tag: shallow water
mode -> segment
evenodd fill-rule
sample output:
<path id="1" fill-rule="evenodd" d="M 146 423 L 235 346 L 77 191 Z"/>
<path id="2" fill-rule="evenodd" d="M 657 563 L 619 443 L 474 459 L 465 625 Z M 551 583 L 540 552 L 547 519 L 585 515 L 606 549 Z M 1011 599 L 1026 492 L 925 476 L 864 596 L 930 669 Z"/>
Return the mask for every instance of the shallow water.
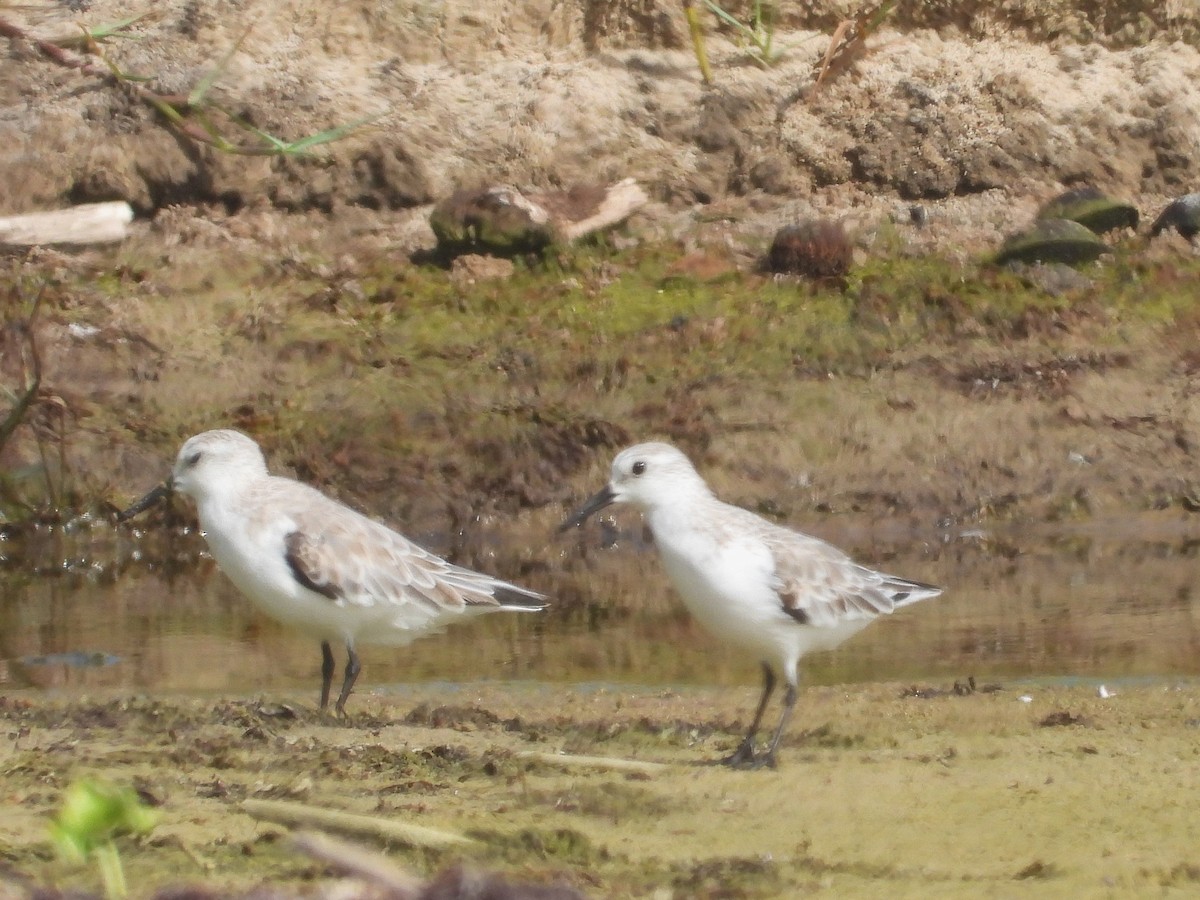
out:
<path id="1" fill-rule="evenodd" d="M 946 586 L 946 594 L 882 619 L 833 653 L 812 656 L 802 664 L 807 681 L 819 683 L 894 680 L 943 684 L 971 675 L 982 681 L 1032 676 L 1132 677 L 1200 675 L 1200 603 L 1195 594 L 1198 542 L 1180 522 L 1128 521 L 1063 530 L 940 533 L 916 541 L 902 530 L 831 523 L 820 533 L 880 569 Z M 170 577 L 127 564 L 137 551 L 109 547 L 89 557 L 89 542 L 79 542 L 56 563 L 37 567 L 58 574 L 16 575 L 0 574 L 0 685 L 74 691 L 107 688 L 151 692 L 317 692 L 319 659 L 317 644 L 260 616 L 206 559 Z M 757 664 L 711 639 L 692 623 L 671 594 L 653 555 L 627 541 L 605 551 L 590 550 L 585 603 L 532 615 L 497 615 L 474 620 L 402 648 L 364 647 L 360 690 L 393 691 L 411 682 L 502 680 L 635 683 L 645 685 L 756 684 Z M 554 567 L 530 585 L 555 596 Z M 95 561 L 105 554 L 125 559 L 124 575 Z"/>

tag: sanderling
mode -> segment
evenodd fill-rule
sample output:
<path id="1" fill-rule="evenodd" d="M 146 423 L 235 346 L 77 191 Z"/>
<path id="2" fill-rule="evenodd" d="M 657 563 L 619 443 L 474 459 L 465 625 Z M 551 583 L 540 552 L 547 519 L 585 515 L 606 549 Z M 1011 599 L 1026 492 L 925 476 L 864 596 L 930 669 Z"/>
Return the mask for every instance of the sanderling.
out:
<path id="1" fill-rule="evenodd" d="M 643 512 L 667 572 L 690 612 L 715 635 L 757 653 L 764 676 L 763 692 L 747 736 L 724 763 L 743 768 L 775 767 L 775 752 L 795 703 L 799 660 L 810 651 L 832 649 L 882 614 L 941 593 L 941 588 L 880 573 L 854 563 L 846 554 L 824 541 L 774 524 L 748 511 L 719 501 L 682 452 L 665 443 L 644 443 L 623 450 L 613 461 L 610 482 L 563 523 L 561 531 L 577 525 L 594 513 L 614 503 L 628 503 Z M 755 752 L 754 740 L 779 672 L 788 680 L 780 721 L 764 754 Z"/>
<path id="2" fill-rule="evenodd" d="M 192 437 L 181 447 L 169 479 L 119 515 L 122 521 L 145 510 L 174 490 L 190 496 L 196 502 L 200 525 L 213 558 L 234 584 L 267 614 L 320 640 L 323 658 L 320 708 L 327 708 L 335 663 L 330 642 L 344 641 L 348 656 L 336 711 L 340 717 L 360 670 L 356 643 L 400 646 L 465 616 L 502 610 L 534 611 L 546 608 L 544 595 L 444 561 L 390 529 L 300 482 L 268 474 L 263 452 L 251 438 L 234 430 L 213 430 Z"/>

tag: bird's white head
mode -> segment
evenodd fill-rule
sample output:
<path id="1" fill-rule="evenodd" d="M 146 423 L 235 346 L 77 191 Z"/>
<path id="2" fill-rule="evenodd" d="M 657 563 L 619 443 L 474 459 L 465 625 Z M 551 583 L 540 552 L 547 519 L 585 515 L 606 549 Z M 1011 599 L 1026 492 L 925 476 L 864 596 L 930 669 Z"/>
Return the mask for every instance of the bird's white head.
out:
<path id="1" fill-rule="evenodd" d="M 710 493 L 705 483 L 685 454 L 675 447 L 665 443 L 651 442 L 632 446 L 619 453 L 613 461 L 608 489 L 613 493 L 613 503 L 627 503 L 645 512 L 659 505 L 678 502 L 692 496 L 706 496 Z"/>
<path id="2" fill-rule="evenodd" d="M 685 454 L 673 446 L 663 443 L 651 442 L 632 446 L 620 452 L 613 461 L 609 484 L 591 498 L 563 524 L 562 529 L 578 525 L 591 515 L 612 504 L 619 503 L 630 504 L 644 513 L 667 504 L 678 504 L 692 498 L 712 496 L 710 491 Z"/>
<path id="3" fill-rule="evenodd" d="M 223 490 L 234 489 L 248 481 L 266 476 L 267 470 L 265 459 L 260 448 L 250 437 L 233 430 L 224 429 L 204 432 L 188 439 L 177 454 L 170 481 L 171 489 L 187 495 L 198 501 Z"/>

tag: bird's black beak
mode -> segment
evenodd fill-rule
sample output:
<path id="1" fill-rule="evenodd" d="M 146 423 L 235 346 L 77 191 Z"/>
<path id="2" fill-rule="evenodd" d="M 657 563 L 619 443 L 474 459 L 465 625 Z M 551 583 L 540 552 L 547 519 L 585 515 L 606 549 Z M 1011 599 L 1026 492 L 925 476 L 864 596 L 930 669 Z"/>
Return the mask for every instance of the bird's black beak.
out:
<path id="1" fill-rule="evenodd" d="M 581 524 L 592 515 L 615 502 L 616 496 L 611 486 L 607 486 L 592 497 L 559 526 L 558 530 L 559 534 Z"/>
<path id="2" fill-rule="evenodd" d="M 172 493 L 173 489 L 170 479 L 157 486 L 129 507 L 117 514 L 116 521 L 122 523 L 160 503 Z"/>

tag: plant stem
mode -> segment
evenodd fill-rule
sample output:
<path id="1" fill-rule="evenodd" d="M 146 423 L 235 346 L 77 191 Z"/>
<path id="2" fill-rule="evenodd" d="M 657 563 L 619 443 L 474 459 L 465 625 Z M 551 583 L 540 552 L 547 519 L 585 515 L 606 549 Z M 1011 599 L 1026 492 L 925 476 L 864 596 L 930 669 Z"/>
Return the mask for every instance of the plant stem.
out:
<path id="1" fill-rule="evenodd" d="M 684 0 L 684 9 L 690 32 L 694 50 L 704 83 L 712 84 L 712 74 L 706 52 L 703 29 L 694 5 L 690 0 Z"/>
<path id="2" fill-rule="evenodd" d="M 22 391 L 15 399 L 14 405 L 0 424 L 0 449 L 2 449 L 16 429 L 21 423 L 36 399 L 41 385 L 41 368 L 40 357 L 34 332 L 35 322 L 44 290 L 44 285 L 35 296 L 29 315 L 24 325 L 29 348 L 31 375 L 26 375 L 23 368 L 22 376 L 25 383 Z"/>
<path id="3" fill-rule="evenodd" d="M 105 897 L 109 900 L 124 900 L 128 895 L 126 882 L 124 877 L 123 868 L 116 846 L 112 841 L 108 841 L 96 847 L 94 851 L 104 884 Z"/>

